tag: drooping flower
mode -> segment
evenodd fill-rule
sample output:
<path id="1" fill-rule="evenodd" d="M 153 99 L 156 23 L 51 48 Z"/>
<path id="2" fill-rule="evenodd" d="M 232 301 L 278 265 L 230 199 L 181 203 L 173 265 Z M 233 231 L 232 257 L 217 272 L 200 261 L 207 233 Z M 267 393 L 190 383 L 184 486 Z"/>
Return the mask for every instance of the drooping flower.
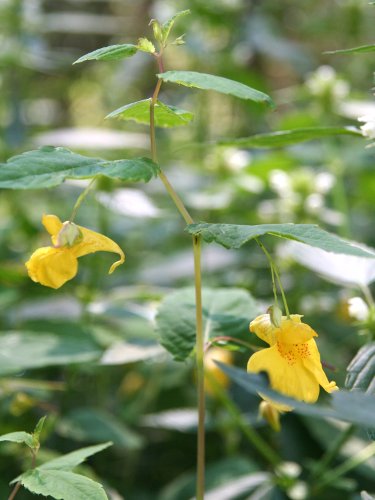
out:
<path id="1" fill-rule="evenodd" d="M 265 370 L 269 376 L 271 388 L 283 394 L 308 403 L 314 403 L 318 399 L 320 386 L 329 393 L 338 389 L 334 381 L 329 381 L 323 370 L 318 349 L 314 339 L 318 335 L 311 327 L 301 321 L 301 315 L 293 314 L 288 318 L 282 315 L 280 328 L 273 325 L 269 314 L 264 314 L 254 319 L 250 324 L 250 330 L 271 346 L 255 353 L 250 357 L 247 367 L 248 372 L 258 373 Z M 270 401 L 280 412 L 291 410 L 289 406 Z M 271 401 L 263 395 L 264 400 Z"/>
<path id="2" fill-rule="evenodd" d="M 120 259 L 110 266 L 109 274 L 113 272 L 118 266 L 124 262 L 125 256 L 122 250 L 114 241 L 103 235 L 77 225 L 69 221 L 62 223 L 60 219 L 54 215 L 43 215 L 42 222 L 45 228 L 51 236 L 52 246 L 38 248 L 26 263 L 27 270 L 30 277 L 33 281 L 55 289 L 59 288 L 78 273 L 78 258 L 85 255 L 96 252 L 101 251 L 113 252 L 119 254 Z"/>

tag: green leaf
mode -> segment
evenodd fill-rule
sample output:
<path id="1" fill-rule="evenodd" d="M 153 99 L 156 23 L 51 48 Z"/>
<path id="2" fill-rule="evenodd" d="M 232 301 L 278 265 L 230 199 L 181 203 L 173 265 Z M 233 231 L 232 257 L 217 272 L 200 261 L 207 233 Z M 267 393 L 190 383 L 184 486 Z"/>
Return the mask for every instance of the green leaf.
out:
<path id="1" fill-rule="evenodd" d="M 59 186 L 65 179 L 81 179 L 90 178 L 99 175 L 124 181 L 142 181 L 147 182 L 158 173 L 159 167 L 148 158 L 137 158 L 126 160 L 107 161 L 99 158 L 93 158 L 80 155 L 62 147 L 45 146 L 37 150 L 27 152 L 11 158 L 4 164 L 0 164 L 0 188 L 13 189 L 36 189 Z"/>
<path id="2" fill-rule="evenodd" d="M 375 342 L 371 342 L 366 344 L 360 349 L 347 368 L 347 375 L 345 383 L 346 388 L 353 390 L 358 390 L 372 394 L 375 394 Z"/>
<path id="3" fill-rule="evenodd" d="M 360 349 L 347 368 L 347 376 L 345 382 L 345 387 L 351 390 L 365 392 L 374 395 L 375 393 L 375 342 L 371 342 L 366 344 Z M 375 440 L 375 427 L 366 429 L 370 439 Z"/>
<path id="4" fill-rule="evenodd" d="M 186 125 L 193 119 L 194 115 L 191 113 L 173 106 L 167 105 L 158 100 L 154 107 L 155 125 L 161 127 L 173 127 L 182 125 Z M 140 101 L 134 102 L 117 109 L 108 115 L 106 118 L 112 118 L 116 117 L 125 120 L 133 120 L 139 123 L 150 124 L 150 105 L 151 99 L 145 99 Z"/>
<path id="5" fill-rule="evenodd" d="M 162 24 L 161 28 L 162 32 L 162 39 L 164 43 L 166 42 L 168 38 L 172 28 L 177 19 L 186 15 L 190 14 L 190 10 L 185 10 L 177 13 L 171 18 Z"/>
<path id="6" fill-rule="evenodd" d="M 33 438 L 34 444 L 38 447 L 39 447 L 40 437 L 44 424 L 45 420 L 46 420 L 46 416 L 43 416 L 37 423 L 33 433 Z"/>
<path id="7" fill-rule="evenodd" d="M 19 431 L 17 432 L 13 432 L 5 434 L 0 436 L 0 442 L 8 441 L 11 442 L 20 443 L 24 443 L 31 448 L 34 448 L 34 443 L 32 434 L 23 431 Z"/>
<path id="8" fill-rule="evenodd" d="M 272 108 L 274 105 L 272 99 L 266 94 L 245 85 L 239 82 L 213 75 L 189 71 L 169 71 L 157 75 L 158 77 L 167 82 L 171 82 L 190 87 L 206 90 L 212 90 L 244 99 L 269 104 Z"/>
<path id="9" fill-rule="evenodd" d="M 269 133 L 255 135 L 248 137 L 235 139 L 221 140 L 217 142 L 218 145 L 229 146 L 235 146 L 249 148 L 275 148 L 289 146 L 302 142 L 340 135 L 347 135 L 363 137 L 363 136 L 360 130 L 354 127 L 310 127 L 308 128 L 304 128 L 289 130 L 285 130 Z"/>
<path id="10" fill-rule="evenodd" d="M 45 496 L 50 496 L 55 499 L 60 500 L 107 500 L 108 498 L 102 486 L 98 483 L 84 476 L 69 472 L 58 470 L 40 470 L 40 468 L 28 471 L 20 476 L 20 481 L 24 487 L 33 493 Z"/>
<path id="11" fill-rule="evenodd" d="M 371 44 L 369 45 L 365 45 L 347 49 L 342 49 L 331 51 L 327 51 L 323 53 L 325 54 L 344 54 L 359 53 L 363 53 L 374 52 L 375 50 L 375 44 Z"/>
<path id="12" fill-rule="evenodd" d="M 290 223 L 284 224 L 241 225 L 229 224 L 217 224 L 202 223 L 189 225 L 186 230 L 193 235 L 201 235 L 205 241 L 210 242 L 214 241 L 227 248 L 233 248 L 237 249 L 247 242 L 255 238 L 265 235 L 270 235 L 297 241 L 331 252 L 370 258 L 375 258 L 375 254 L 366 251 L 349 243 L 333 234 L 327 232 L 312 224 L 294 224 Z"/>
<path id="13" fill-rule="evenodd" d="M 204 333 L 206 342 L 216 336 L 229 335 L 233 337 L 239 337 L 248 333 L 249 323 L 259 312 L 255 302 L 248 292 L 242 289 L 232 288 L 214 289 L 206 288 L 202 290 Z M 160 305 L 156 319 L 157 330 L 159 335 L 161 344 L 170 352 L 177 361 L 183 361 L 190 355 L 195 346 L 196 330 L 195 303 L 195 294 L 194 289 L 189 287 L 181 289 L 166 296 Z"/>
<path id="14" fill-rule="evenodd" d="M 107 448 L 113 444 L 112 442 L 107 442 L 102 444 L 86 447 L 64 455 L 44 463 L 37 468 L 40 470 L 61 470 L 70 471 L 85 461 L 89 457 Z"/>
<path id="15" fill-rule="evenodd" d="M 141 38 L 138 40 L 138 44 L 137 46 L 138 50 L 140 50 L 147 53 L 155 53 L 156 50 L 155 47 L 151 41 L 146 38 Z"/>
<path id="16" fill-rule="evenodd" d="M 63 365 L 86 362 L 95 360 L 99 358 L 102 352 L 92 340 L 87 336 L 79 336 L 73 331 L 68 335 L 61 335 L 57 333 L 35 332 L 20 331 L 20 332 L 13 331 L 0 336 L 0 375 L 4 375 L 21 372 L 27 369 L 38 368 L 46 366 Z"/>
<path id="17" fill-rule="evenodd" d="M 283 395 L 269 388 L 269 386 L 266 375 L 249 373 L 243 370 L 225 365 L 221 363 L 216 362 L 223 372 L 247 391 L 252 394 L 257 394 L 261 393 L 276 402 L 287 405 L 292 407 L 295 412 L 304 415 L 319 418 L 333 418 L 366 427 L 375 427 L 375 400 L 373 396 L 362 392 L 349 392 L 342 390 L 332 393 L 329 397 L 331 405 L 315 404 L 308 404 Z"/>
<path id="18" fill-rule="evenodd" d="M 90 60 L 102 60 L 106 61 L 111 60 L 118 60 L 132 56 L 137 52 L 138 48 L 135 44 L 123 44 L 121 45 L 113 45 L 105 47 L 100 48 L 92 52 L 86 54 L 81 57 L 72 64 L 76 64 L 84 62 Z"/>

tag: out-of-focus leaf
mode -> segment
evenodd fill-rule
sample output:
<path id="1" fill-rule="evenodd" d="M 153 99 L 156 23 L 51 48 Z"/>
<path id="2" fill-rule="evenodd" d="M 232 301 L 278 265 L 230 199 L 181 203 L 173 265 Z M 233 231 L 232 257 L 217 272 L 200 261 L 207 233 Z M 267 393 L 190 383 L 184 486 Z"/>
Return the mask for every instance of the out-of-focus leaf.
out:
<path id="1" fill-rule="evenodd" d="M 37 468 L 28 471 L 20 476 L 20 481 L 24 487 L 33 493 L 45 496 L 50 496 L 55 499 L 60 500 L 107 500 L 108 498 L 102 486 L 98 483 L 84 476 L 69 472 L 58 470 L 41 470 Z"/>
<path id="2" fill-rule="evenodd" d="M 217 141 L 217 145 L 242 147 L 247 148 L 258 148 L 262 149 L 283 147 L 293 145 L 302 142 L 314 140 L 333 136 L 346 135 L 364 137 L 360 130 L 354 127 L 310 127 L 308 128 L 304 128 L 289 130 L 284 130 L 270 133 L 258 134 L 248 137 L 235 139 L 221 140 Z"/>
<path id="3" fill-rule="evenodd" d="M 72 64 L 76 64 L 91 60 L 102 60 L 106 61 L 111 60 L 117 60 L 129 57 L 134 55 L 138 50 L 138 46 L 131 44 L 123 44 L 119 45 L 114 45 L 103 47 L 82 56 Z"/>
<path id="4" fill-rule="evenodd" d="M 34 448 L 34 443 L 33 436 L 29 433 L 23 431 L 19 431 L 17 432 L 13 432 L 5 434 L 0 436 L 0 442 L 8 441 L 11 442 L 20 443 L 24 443 L 31 448 Z"/>
<path id="5" fill-rule="evenodd" d="M 372 395 L 366 393 L 353 391 L 349 392 L 342 390 L 333 393 L 330 397 L 330 406 L 321 404 L 308 404 L 283 395 L 271 389 L 268 384 L 267 377 L 262 374 L 254 374 L 217 362 L 218 366 L 234 381 L 246 390 L 252 394 L 257 394 L 261 393 L 276 402 L 290 406 L 297 413 L 318 418 L 333 418 L 366 427 L 375 427 L 375 400 Z"/>
<path id="6" fill-rule="evenodd" d="M 206 342 L 216 336 L 227 336 L 238 337 L 247 333 L 250 320 L 256 316 L 259 311 L 254 300 L 246 290 L 234 288 L 212 289 L 207 288 L 202 290 L 204 333 Z M 185 288 L 166 296 L 159 307 L 156 319 L 157 329 L 161 343 L 173 356 L 177 361 L 183 361 L 189 356 L 194 348 L 196 335 L 195 298 L 194 288 Z"/>
<path id="7" fill-rule="evenodd" d="M 95 343 L 88 337 L 76 336 L 73 331 L 70 335 L 61 335 L 55 333 L 20 331 L 13 331 L 0 336 L 0 375 L 5 375 L 22 371 L 27 369 L 38 368 L 46 366 L 62 365 L 92 361 L 100 357 L 101 351 Z"/>
<path id="8" fill-rule="evenodd" d="M 274 106 L 272 99 L 266 94 L 241 83 L 219 76 L 191 71 L 168 71 L 157 75 L 162 81 L 176 83 L 184 86 L 206 90 L 213 90 L 225 94 L 234 96 L 239 98 L 256 102 L 265 103 L 272 107 Z"/>
<path id="9" fill-rule="evenodd" d="M 355 255 L 370 258 L 375 258 L 375 254 L 373 254 L 349 243 L 335 235 L 320 229 L 318 226 L 310 224 L 292 224 L 294 223 L 279 224 L 245 225 L 200 223 L 198 224 L 192 224 L 187 227 L 187 231 L 191 234 L 196 235 L 201 235 L 205 241 L 210 242 L 214 241 L 222 245 L 227 248 L 239 248 L 247 242 L 255 238 L 265 235 L 270 235 L 297 241 L 331 252 L 342 254 Z"/>
<path id="10" fill-rule="evenodd" d="M 359 53 L 363 53 L 374 52 L 375 50 L 375 44 L 368 44 L 370 45 L 365 45 L 347 49 L 340 49 L 332 51 L 327 51 L 323 53 L 325 54 L 344 54 Z"/>
<path id="11" fill-rule="evenodd" d="M 140 38 L 138 41 L 137 49 L 148 53 L 155 53 L 156 50 L 154 45 L 151 41 L 146 38 Z"/>
<path id="12" fill-rule="evenodd" d="M 186 125 L 193 119 L 194 115 L 189 112 L 171 105 L 167 105 L 158 100 L 154 107 L 155 119 L 155 125 L 161 127 L 172 127 Z M 106 118 L 112 118 L 116 117 L 123 120 L 133 120 L 139 123 L 150 124 L 150 107 L 151 99 L 149 98 L 129 104 L 117 109 L 108 115 Z"/>
<path id="13" fill-rule="evenodd" d="M 101 444 L 82 448 L 73 452 L 66 454 L 54 459 L 44 463 L 37 468 L 40 470 L 61 470 L 70 471 L 85 461 L 89 457 L 107 448 L 112 445 L 112 442 L 107 442 Z"/>
<path id="14" fill-rule="evenodd" d="M 177 19 L 186 15 L 190 14 L 190 10 L 185 10 L 177 13 L 171 18 L 162 24 L 161 28 L 162 32 L 162 38 L 164 42 L 168 39 L 170 32 L 173 27 L 173 26 Z"/>
<path id="15" fill-rule="evenodd" d="M 152 177 L 157 175 L 159 167 L 148 158 L 137 158 L 126 160 L 107 161 L 102 159 L 83 156 L 61 147 L 46 146 L 36 150 L 27 152 L 11 158 L 5 163 L 0 165 L 0 188 L 15 189 L 37 189 L 57 186 L 67 179 L 80 179 L 91 178 L 97 175 L 125 181 L 141 181 L 148 182 Z"/>
<path id="16" fill-rule="evenodd" d="M 57 425 L 57 432 L 62 435 L 80 441 L 86 441 L 97 442 L 98 440 L 105 441 L 111 441 L 115 446 L 130 450 L 135 449 L 139 449 L 142 445 L 143 440 L 140 436 L 114 417 L 106 412 L 87 408 L 77 408 L 61 420 Z"/>

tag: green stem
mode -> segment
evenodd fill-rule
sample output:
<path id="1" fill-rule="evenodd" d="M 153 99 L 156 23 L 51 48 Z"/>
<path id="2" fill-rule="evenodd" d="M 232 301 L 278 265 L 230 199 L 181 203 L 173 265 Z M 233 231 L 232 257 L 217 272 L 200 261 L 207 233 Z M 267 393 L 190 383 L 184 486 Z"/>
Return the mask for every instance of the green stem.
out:
<path id="1" fill-rule="evenodd" d="M 205 348 L 205 352 L 215 343 L 217 342 L 224 341 L 236 343 L 245 347 L 255 352 L 261 349 L 261 347 L 254 345 L 250 343 L 234 337 L 228 336 L 217 336 L 213 338 L 206 344 Z"/>
<path id="2" fill-rule="evenodd" d="M 268 463 L 276 467 L 282 460 L 278 455 L 247 421 L 244 418 L 241 412 L 238 408 L 228 397 L 224 389 L 219 385 L 214 377 L 206 370 L 206 376 L 211 385 L 215 388 L 215 394 L 231 416 L 234 422 L 243 433 L 249 442 L 262 456 L 266 461 Z"/>
<path id="3" fill-rule="evenodd" d="M 93 186 L 95 182 L 98 179 L 94 176 L 91 181 L 80 195 L 77 200 L 73 208 L 73 210 L 69 220 L 71 222 L 73 222 L 76 215 L 82 203 Z"/>
<path id="4" fill-rule="evenodd" d="M 16 496 L 22 485 L 22 484 L 20 481 L 16 483 L 16 484 L 8 498 L 8 500 L 14 500 L 14 499 Z M 36 465 L 36 457 L 37 451 L 32 449 L 31 450 L 32 456 L 32 460 L 31 469 L 34 469 Z"/>
<path id="5" fill-rule="evenodd" d="M 319 492 L 350 471 L 366 461 L 375 455 L 375 442 L 372 443 L 353 456 L 348 459 L 343 463 L 339 466 L 325 474 L 321 480 L 321 481 L 317 483 L 314 489 L 314 493 Z"/>
<path id="6" fill-rule="evenodd" d="M 272 281 L 273 279 L 274 294 L 277 295 L 276 293 L 274 280 L 274 276 L 275 274 L 277 280 L 282 297 L 283 302 L 286 314 L 289 319 L 290 315 L 290 314 L 286 298 L 280 277 L 276 266 L 271 256 L 263 244 L 259 239 L 255 238 L 255 240 L 266 256 L 269 262 L 271 269 Z M 277 297 L 276 300 L 276 306 L 277 304 Z"/>
<path id="7" fill-rule="evenodd" d="M 197 382 L 198 404 L 198 424 L 197 447 L 197 469 L 196 492 L 196 500 L 204 500 L 205 476 L 205 402 L 204 379 L 204 341 L 202 311 L 201 257 L 201 240 L 200 236 L 193 236 L 194 265 L 195 287 L 196 317 L 196 360 Z M 157 164 L 157 151 L 155 129 L 155 107 L 161 86 L 163 80 L 158 80 L 150 104 L 150 141 L 152 160 Z M 170 183 L 164 172 L 160 168 L 159 176 L 177 209 L 187 224 L 192 224 L 194 221 L 178 195 Z M 164 73 L 162 54 L 159 53 L 154 55 L 157 59 L 159 71 Z"/>
<path id="8" fill-rule="evenodd" d="M 317 466 L 314 470 L 312 474 L 312 479 L 314 480 L 322 475 L 331 463 L 338 455 L 342 447 L 352 435 L 355 430 L 355 425 L 349 425 L 338 437 L 331 446 L 326 452 Z"/>
<path id="9" fill-rule="evenodd" d="M 202 310 L 202 294 L 201 271 L 201 236 L 193 236 L 194 261 L 195 281 L 196 320 L 196 363 L 197 381 L 198 403 L 198 424 L 197 447 L 197 472 L 196 495 L 196 500 L 203 500 L 204 496 L 205 478 L 205 398 L 204 375 L 204 340 Z"/>

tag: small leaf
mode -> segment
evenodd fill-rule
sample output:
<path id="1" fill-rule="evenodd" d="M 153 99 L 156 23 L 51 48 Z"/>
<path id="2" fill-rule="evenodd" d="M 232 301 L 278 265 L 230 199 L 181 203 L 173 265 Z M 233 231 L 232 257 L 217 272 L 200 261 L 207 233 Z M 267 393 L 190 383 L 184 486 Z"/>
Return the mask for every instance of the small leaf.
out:
<path id="1" fill-rule="evenodd" d="M 213 289 L 206 288 L 202 290 L 204 330 L 205 334 L 205 342 L 217 336 L 229 335 L 233 337 L 247 336 L 249 323 L 259 312 L 255 302 L 248 292 L 242 289 L 233 288 Z M 160 305 L 156 319 L 157 330 L 160 337 L 161 344 L 179 361 L 185 360 L 191 353 L 194 348 L 196 335 L 195 296 L 194 289 L 189 287 L 181 289 L 166 296 Z"/>
<path id="2" fill-rule="evenodd" d="M 363 136 L 360 130 L 354 127 L 312 127 L 310 128 L 304 128 L 289 130 L 285 130 L 269 133 L 255 135 L 248 137 L 235 139 L 221 140 L 217 142 L 218 145 L 229 146 L 234 146 L 248 148 L 275 148 L 289 146 L 302 142 L 340 135 L 347 135 L 363 137 Z"/>
<path id="3" fill-rule="evenodd" d="M 70 471 L 85 461 L 89 457 L 107 448 L 113 444 L 112 442 L 108 442 L 102 444 L 86 447 L 67 454 L 61 456 L 44 463 L 37 468 L 40 470 L 61 470 Z"/>
<path id="4" fill-rule="evenodd" d="M 45 419 L 46 421 L 46 416 L 43 416 L 38 422 L 33 433 L 33 439 L 35 447 L 39 448 L 40 444 L 40 435 L 42 431 L 44 425 Z"/>
<path id="5" fill-rule="evenodd" d="M 184 16 L 188 14 L 190 14 L 190 10 L 185 10 L 177 13 L 170 19 L 164 23 L 163 24 L 161 28 L 162 30 L 162 36 L 164 44 L 166 42 L 168 38 L 172 28 L 177 19 Z"/>
<path id="6" fill-rule="evenodd" d="M 173 106 L 167 105 L 158 100 L 154 107 L 155 125 L 161 127 L 170 127 L 186 125 L 193 119 L 194 115 L 191 113 Z M 116 117 L 125 120 L 133 120 L 139 123 L 150 124 L 150 105 L 151 99 L 145 99 L 124 106 L 110 113 L 106 118 L 112 118 Z"/>
<path id="7" fill-rule="evenodd" d="M 167 82 L 171 82 L 190 87 L 206 90 L 213 90 L 225 94 L 231 95 L 242 99 L 265 103 L 273 107 L 274 103 L 270 97 L 264 93 L 247 86 L 239 82 L 218 76 L 190 71 L 169 71 L 156 75 L 161 79 Z"/>
<path id="8" fill-rule="evenodd" d="M 334 253 L 360 256 L 370 258 L 375 258 L 375 254 L 366 251 L 359 247 L 353 245 L 335 235 L 320 229 L 318 226 L 310 224 L 292 224 L 294 223 L 280 224 L 246 225 L 224 224 L 217 224 L 201 223 L 187 226 L 187 231 L 193 235 L 201 235 L 205 241 L 210 242 L 214 241 L 227 248 L 239 248 L 248 241 L 263 235 L 270 235 L 293 240 Z"/>
<path id="9" fill-rule="evenodd" d="M 138 44 L 137 46 L 138 50 L 140 50 L 149 53 L 155 53 L 156 50 L 155 47 L 151 41 L 146 38 L 141 38 L 138 40 Z"/>
<path id="10" fill-rule="evenodd" d="M 100 48 L 92 52 L 86 54 L 82 56 L 72 64 L 76 64 L 91 60 L 102 60 L 106 61 L 111 60 L 117 60 L 129 57 L 133 55 L 138 51 L 138 47 L 132 44 L 124 44 L 120 45 L 113 45 L 105 47 Z"/>
<path id="11" fill-rule="evenodd" d="M 271 389 L 268 384 L 267 377 L 262 374 L 247 373 L 246 371 L 216 362 L 223 372 L 247 391 L 252 394 L 261 394 L 266 396 L 276 402 L 290 406 L 296 413 L 317 418 L 333 418 L 366 427 L 375 427 L 375 400 L 373 396 L 362 392 L 348 392 L 341 389 L 329 396 L 330 406 L 316 403 L 312 404 L 301 402 L 277 392 Z"/>
<path id="12" fill-rule="evenodd" d="M 59 186 L 65 179 L 81 179 L 90 178 L 99 175 L 124 181 L 142 181 L 147 182 L 158 173 L 159 167 L 148 158 L 137 158 L 126 160 L 107 161 L 102 159 L 83 156 L 61 147 L 46 146 L 36 150 L 27 152 L 9 159 L 7 163 L 0 165 L 0 188 L 13 189 L 36 189 Z"/>
<path id="13" fill-rule="evenodd" d="M 23 431 L 19 431 L 17 432 L 13 432 L 5 434 L 0 436 L 0 442 L 8 441 L 11 442 L 19 443 L 23 443 L 30 447 L 30 448 L 34 448 L 34 443 L 32 434 Z"/>
<path id="14" fill-rule="evenodd" d="M 33 493 L 45 496 L 50 496 L 57 500 L 109 500 L 102 486 L 98 483 L 84 476 L 69 472 L 58 470 L 41 470 L 37 468 L 28 471 L 20 476 L 20 481 L 24 487 Z"/>
<path id="15" fill-rule="evenodd" d="M 375 342 L 371 342 L 366 344 L 360 349 L 347 368 L 347 375 L 345 383 L 346 388 L 353 390 L 358 390 L 372 394 L 375 394 Z"/>
<path id="16" fill-rule="evenodd" d="M 327 51 L 323 53 L 325 54 L 344 54 L 359 53 L 363 53 L 374 52 L 375 50 L 375 44 L 371 44 L 369 45 L 365 45 L 347 49 L 342 49 L 331 51 Z"/>

